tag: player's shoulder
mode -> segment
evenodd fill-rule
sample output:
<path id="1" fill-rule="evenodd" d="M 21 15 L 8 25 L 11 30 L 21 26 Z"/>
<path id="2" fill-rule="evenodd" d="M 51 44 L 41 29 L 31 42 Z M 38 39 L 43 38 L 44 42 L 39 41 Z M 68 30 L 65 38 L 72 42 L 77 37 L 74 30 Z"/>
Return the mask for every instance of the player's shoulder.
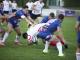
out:
<path id="1" fill-rule="evenodd" d="M 49 21 L 54 23 L 54 22 L 58 20 L 56 19 L 50 19 Z"/>

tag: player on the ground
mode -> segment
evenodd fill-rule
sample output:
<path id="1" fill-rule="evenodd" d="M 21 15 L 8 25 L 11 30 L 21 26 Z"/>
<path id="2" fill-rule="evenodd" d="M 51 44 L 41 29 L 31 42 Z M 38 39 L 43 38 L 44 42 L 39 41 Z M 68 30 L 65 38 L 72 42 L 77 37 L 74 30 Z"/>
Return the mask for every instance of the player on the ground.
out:
<path id="1" fill-rule="evenodd" d="M 23 33 L 23 38 L 27 39 L 29 44 L 30 46 L 30 44 L 34 44 L 35 43 L 36 45 L 37 39 L 37 34 L 42 30 L 44 26 L 48 24 L 49 23 L 41 23 L 39 24 L 34 25 L 36 26 L 32 26 L 26 31 L 28 32 Z"/>
<path id="2" fill-rule="evenodd" d="M 63 52 L 62 51 L 62 45 L 59 39 L 57 38 L 56 38 L 57 37 L 52 34 L 54 34 L 57 30 L 57 34 L 64 40 L 64 38 L 61 32 L 61 25 L 60 27 L 62 20 L 63 22 L 64 16 L 63 14 L 59 14 L 57 19 L 56 20 L 51 22 L 50 20 L 49 24 L 46 29 L 40 32 L 39 31 L 38 37 L 43 38 L 41 39 L 45 40 L 45 47 L 43 51 L 44 53 L 48 53 L 48 48 L 51 40 L 53 39 L 52 36 L 53 35 L 53 37 L 55 37 L 55 38 L 57 42 L 57 44 L 56 45 L 59 52 L 58 56 L 64 56 Z"/>
<path id="3" fill-rule="evenodd" d="M 19 39 L 21 35 L 21 32 L 19 26 L 19 19 L 22 19 L 27 21 L 25 22 L 31 23 L 29 24 L 33 24 L 34 23 L 32 19 L 30 17 L 28 13 L 28 6 L 24 6 L 23 9 L 16 12 L 10 16 L 9 15 L 8 22 L 8 29 L 4 35 L 4 36 L 0 44 L 1 45 L 3 45 L 4 47 L 5 43 L 5 42 L 9 34 L 9 32 L 10 34 L 13 29 L 16 31 L 17 35 L 16 36 L 15 43 L 19 45 L 20 43 L 20 39 Z M 29 20 L 27 20 L 27 19 L 28 19 Z"/>
<path id="4" fill-rule="evenodd" d="M 79 15 L 75 26 L 77 35 L 77 45 L 76 56 L 76 60 L 80 60 L 80 17 Z"/>

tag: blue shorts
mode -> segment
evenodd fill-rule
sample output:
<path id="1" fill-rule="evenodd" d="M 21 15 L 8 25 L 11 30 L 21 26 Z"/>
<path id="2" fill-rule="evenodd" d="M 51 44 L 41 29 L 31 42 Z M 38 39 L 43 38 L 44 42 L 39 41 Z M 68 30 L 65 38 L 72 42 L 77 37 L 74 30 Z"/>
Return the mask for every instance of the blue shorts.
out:
<path id="1" fill-rule="evenodd" d="M 52 38 L 52 34 L 48 32 L 39 32 L 37 36 L 39 38 L 41 38 L 47 41 L 48 41 Z"/>
<path id="2" fill-rule="evenodd" d="M 78 32 L 77 33 L 77 41 L 80 45 L 80 31 Z"/>
<path id="3" fill-rule="evenodd" d="M 19 26 L 19 20 L 14 17 L 11 17 L 11 19 L 10 17 L 8 21 L 11 25 L 12 23 L 13 28 L 15 28 Z"/>

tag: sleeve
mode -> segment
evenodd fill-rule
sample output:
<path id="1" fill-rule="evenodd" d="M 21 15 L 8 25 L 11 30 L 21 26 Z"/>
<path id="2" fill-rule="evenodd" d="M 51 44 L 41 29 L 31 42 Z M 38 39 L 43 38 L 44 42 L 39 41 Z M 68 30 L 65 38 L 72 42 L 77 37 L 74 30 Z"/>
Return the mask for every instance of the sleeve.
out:
<path id="1" fill-rule="evenodd" d="M 23 15 L 20 17 L 23 19 L 26 17 Z"/>
<path id="2" fill-rule="evenodd" d="M 25 18 L 25 14 L 21 11 L 17 11 L 19 12 L 16 12 L 16 15 L 22 18 Z"/>

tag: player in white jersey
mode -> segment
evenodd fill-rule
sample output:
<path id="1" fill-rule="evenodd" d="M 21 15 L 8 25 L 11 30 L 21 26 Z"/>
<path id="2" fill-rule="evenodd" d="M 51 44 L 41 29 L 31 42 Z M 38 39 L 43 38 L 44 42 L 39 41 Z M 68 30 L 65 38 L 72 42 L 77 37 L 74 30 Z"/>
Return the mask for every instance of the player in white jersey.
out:
<path id="1" fill-rule="evenodd" d="M 9 8 L 10 4 L 8 0 L 4 0 L 3 3 L 3 8 L 4 14 L 8 14 L 9 12 L 9 10 L 10 6 Z"/>
<path id="2" fill-rule="evenodd" d="M 17 8 L 17 4 L 16 1 L 13 1 L 12 4 L 12 12 L 16 12 L 18 7 Z"/>
<path id="3" fill-rule="evenodd" d="M 27 31 L 26 33 L 23 33 L 23 37 L 26 39 L 28 39 L 29 44 L 35 43 L 37 40 L 37 35 L 42 29 L 45 25 L 48 25 L 48 23 L 41 23 L 34 26 L 31 26 Z"/>
<path id="4" fill-rule="evenodd" d="M 32 17 L 31 15 L 32 19 L 36 20 L 35 19 L 40 16 L 41 16 L 42 9 L 44 5 L 43 0 L 39 0 L 35 2 L 32 7 Z"/>
<path id="5" fill-rule="evenodd" d="M 26 5 L 27 6 L 28 6 L 29 13 L 30 13 L 31 15 L 32 11 L 33 2 L 31 0 L 27 2 Z"/>

